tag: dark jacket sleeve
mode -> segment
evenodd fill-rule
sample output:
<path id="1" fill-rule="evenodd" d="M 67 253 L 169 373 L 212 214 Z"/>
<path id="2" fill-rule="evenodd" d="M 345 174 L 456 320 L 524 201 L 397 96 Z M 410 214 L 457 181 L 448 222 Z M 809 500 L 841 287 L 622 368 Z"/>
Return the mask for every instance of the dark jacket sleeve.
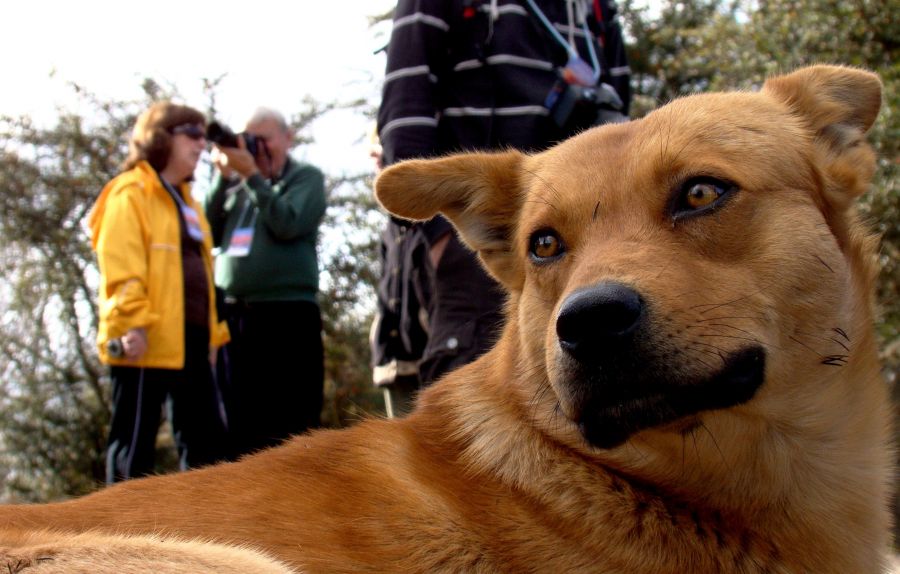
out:
<path id="1" fill-rule="evenodd" d="M 399 0 L 396 7 L 391 38 L 387 50 L 387 62 L 381 103 L 378 113 L 378 129 L 383 151 L 383 164 L 387 166 L 405 159 L 434 156 L 437 149 L 437 118 L 439 107 L 437 88 L 438 79 L 447 66 L 449 11 L 453 3 L 446 0 Z M 451 225 L 442 217 L 438 216 L 421 226 L 425 236 L 432 241 L 450 231 Z"/>
<path id="2" fill-rule="evenodd" d="M 599 8 L 599 14 L 595 9 L 595 14 L 600 25 L 600 37 L 602 42 L 604 66 L 603 79 L 613 87 L 619 95 L 624 105 L 622 113 L 628 116 L 631 100 L 631 89 L 630 85 L 631 73 L 626 54 L 617 6 L 613 0 L 596 0 Z"/>
<path id="3" fill-rule="evenodd" d="M 378 114 L 378 129 L 383 149 L 383 160 L 385 166 L 404 159 L 434 155 L 436 148 L 436 130 L 438 108 L 437 79 L 446 65 L 449 25 L 447 17 L 450 2 L 443 0 L 399 0 L 396 7 L 391 37 L 387 50 L 387 61 L 381 105 Z"/>

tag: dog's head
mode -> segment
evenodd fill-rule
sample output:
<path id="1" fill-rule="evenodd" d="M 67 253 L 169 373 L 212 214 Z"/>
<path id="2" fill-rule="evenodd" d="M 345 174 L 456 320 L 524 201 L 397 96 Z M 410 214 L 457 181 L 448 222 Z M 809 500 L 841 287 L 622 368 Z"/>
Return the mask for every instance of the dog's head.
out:
<path id="1" fill-rule="evenodd" d="M 378 199 L 393 214 L 418 221 L 442 212 L 510 294 L 507 336 L 517 338 L 519 372 L 553 393 L 534 392 L 548 421 L 561 412 L 569 432 L 604 450 L 615 447 L 643 432 L 683 436 L 722 412 L 750 419 L 761 409 L 782 410 L 785 418 L 817 415 L 805 403 L 813 394 L 830 393 L 828 380 L 855 360 L 855 350 L 870 329 L 867 309 L 871 284 L 870 243 L 859 231 L 851 201 L 866 189 L 874 168 L 874 155 L 863 140 L 880 107 L 880 82 L 874 74 L 854 69 L 819 65 L 769 80 L 760 92 L 697 95 L 676 100 L 636 122 L 593 128 L 540 154 L 478 153 L 404 162 L 383 172 L 376 185 Z"/>

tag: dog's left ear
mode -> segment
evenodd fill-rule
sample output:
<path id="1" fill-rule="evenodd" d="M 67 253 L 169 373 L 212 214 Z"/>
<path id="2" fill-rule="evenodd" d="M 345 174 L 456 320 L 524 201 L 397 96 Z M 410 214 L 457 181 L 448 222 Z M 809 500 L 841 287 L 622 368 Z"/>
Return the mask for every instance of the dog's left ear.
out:
<path id="1" fill-rule="evenodd" d="M 428 220 L 439 212 L 447 217 L 457 229 L 463 241 L 478 254 L 487 270 L 510 291 L 520 289 L 523 279 L 521 267 L 513 252 L 511 240 L 524 196 L 523 187 L 520 181 L 521 163 L 525 156 L 518 151 L 494 153 L 467 153 L 426 160 L 409 160 L 390 166 L 382 172 L 375 182 L 375 196 L 388 211 L 401 218 L 413 220 Z"/>
<path id="2" fill-rule="evenodd" d="M 793 73 L 768 79 L 762 90 L 782 101 L 807 124 L 815 135 L 815 145 L 823 153 L 821 165 L 827 178 L 824 199 L 835 212 L 842 213 L 855 198 L 866 191 L 875 168 L 875 156 L 865 139 L 865 134 L 872 126 L 880 110 L 882 85 L 876 74 L 859 69 L 839 66 L 817 65 L 801 69 Z"/>

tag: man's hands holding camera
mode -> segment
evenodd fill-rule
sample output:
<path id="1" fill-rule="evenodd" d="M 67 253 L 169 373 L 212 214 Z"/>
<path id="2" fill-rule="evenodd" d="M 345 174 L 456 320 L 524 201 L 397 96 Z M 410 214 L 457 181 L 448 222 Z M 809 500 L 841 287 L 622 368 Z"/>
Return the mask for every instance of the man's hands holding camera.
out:
<path id="1" fill-rule="evenodd" d="M 221 147 L 218 145 L 214 145 L 211 152 L 211 161 L 220 171 L 224 177 L 229 178 L 236 174 L 240 175 L 241 178 L 246 179 L 255 174 L 260 172 L 260 168 L 257 164 L 257 160 L 251 155 L 242 136 L 237 138 L 238 147 Z"/>

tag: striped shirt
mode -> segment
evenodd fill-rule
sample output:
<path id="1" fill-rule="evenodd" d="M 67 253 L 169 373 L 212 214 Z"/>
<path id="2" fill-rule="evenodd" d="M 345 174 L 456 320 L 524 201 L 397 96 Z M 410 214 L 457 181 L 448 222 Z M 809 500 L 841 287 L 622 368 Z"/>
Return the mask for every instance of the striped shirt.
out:
<path id="1" fill-rule="evenodd" d="M 427 157 L 455 151 L 512 147 L 528 151 L 543 149 L 587 126 L 559 128 L 544 104 L 569 56 L 523 0 L 399 0 L 396 9 L 377 124 L 383 147 L 385 165 L 413 157 Z M 565 41 L 572 40 L 583 61 L 591 62 L 586 42 L 593 42 L 604 80 L 615 88 L 627 108 L 630 98 L 628 69 L 619 24 L 608 0 L 535 0 L 540 8 Z M 567 5 L 582 2 L 590 31 L 587 38 L 577 18 L 570 20 Z"/>

